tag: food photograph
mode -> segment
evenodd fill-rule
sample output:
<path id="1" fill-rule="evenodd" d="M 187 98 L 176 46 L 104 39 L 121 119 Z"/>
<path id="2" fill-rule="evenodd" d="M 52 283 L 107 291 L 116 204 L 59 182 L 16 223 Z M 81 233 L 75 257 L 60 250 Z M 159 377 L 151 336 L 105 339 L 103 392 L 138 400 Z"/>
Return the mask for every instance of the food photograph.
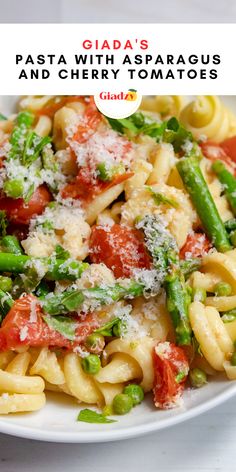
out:
<path id="1" fill-rule="evenodd" d="M 1 417 L 0 423 L 6 432 L 12 432 L 16 424 L 23 435 L 32 434 L 40 439 L 61 439 L 65 435 L 63 418 L 67 411 L 68 440 L 91 441 L 99 430 L 98 440 L 132 436 L 134 420 L 137 434 L 142 434 L 143 414 L 149 422 L 145 427 L 146 431 L 163 428 L 196 412 L 199 400 L 209 403 L 208 395 L 213 391 L 220 402 L 222 388 L 228 393 L 235 390 L 236 368 L 236 237 L 236 177 L 236 117 L 233 112 L 235 97 L 199 96 L 145 96 L 138 111 L 125 119 L 110 119 L 99 113 L 92 96 L 24 96 L 20 97 L 2 97 L 3 111 L 0 122 L 1 192 L 0 207 L 1 227 L 0 278 L 0 374 L 1 382 L 0 415 L 9 415 L 10 420 Z M 33 421 L 42 414 L 42 419 L 34 427 L 22 414 L 19 418 L 13 413 L 36 412 Z M 48 407 L 47 419 L 42 411 Z M 90 423 L 89 429 L 82 423 Z"/>

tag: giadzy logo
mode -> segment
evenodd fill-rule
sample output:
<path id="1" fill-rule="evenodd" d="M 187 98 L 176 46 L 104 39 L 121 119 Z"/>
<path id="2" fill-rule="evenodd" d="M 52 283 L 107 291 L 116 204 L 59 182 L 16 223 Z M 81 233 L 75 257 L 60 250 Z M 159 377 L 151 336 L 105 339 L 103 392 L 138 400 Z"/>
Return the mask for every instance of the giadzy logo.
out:
<path id="1" fill-rule="evenodd" d="M 126 91 L 111 91 L 103 91 L 95 95 L 94 98 L 96 105 L 100 111 L 102 113 L 110 118 L 125 118 L 129 116 L 135 112 L 139 107 L 141 102 L 142 96 L 134 89 L 129 89 Z"/>
<path id="2" fill-rule="evenodd" d="M 100 99 L 103 100 L 121 100 L 136 101 L 138 97 L 137 92 L 135 89 L 129 89 L 128 92 L 125 92 L 121 91 L 120 93 L 102 92 L 99 95 Z"/>

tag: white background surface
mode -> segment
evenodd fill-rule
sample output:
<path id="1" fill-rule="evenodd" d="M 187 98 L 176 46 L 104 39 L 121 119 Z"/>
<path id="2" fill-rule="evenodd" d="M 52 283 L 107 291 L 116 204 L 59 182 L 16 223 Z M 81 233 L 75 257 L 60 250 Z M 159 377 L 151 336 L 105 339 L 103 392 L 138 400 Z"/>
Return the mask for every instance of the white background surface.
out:
<path id="1" fill-rule="evenodd" d="M 213 472 L 236 472 L 236 398 L 229 401 L 223 405 L 200 417 L 167 430 L 138 439 L 100 445 L 70 445 L 42 443 L 0 435 L 0 472 L 40 472 L 44 471 L 57 472 L 82 472 L 117 472 L 123 470 L 127 472 L 166 472 Z M 236 0 L 175 0 L 163 1 L 155 0 L 142 2 L 138 0 L 49 0 L 0 0 L 0 22 L 7 22 L 47 22 L 104 22 L 205 22 L 236 22 Z"/>

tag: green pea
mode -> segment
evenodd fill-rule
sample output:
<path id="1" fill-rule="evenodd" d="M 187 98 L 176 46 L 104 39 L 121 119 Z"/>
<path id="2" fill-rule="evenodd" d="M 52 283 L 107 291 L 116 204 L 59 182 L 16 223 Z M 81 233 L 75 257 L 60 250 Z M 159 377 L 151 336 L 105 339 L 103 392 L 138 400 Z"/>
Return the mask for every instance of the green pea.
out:
<path id="1" fill-rule="evenodd" d="M 98 353 L 102 351 L 104 347 L 105 343 L 104 336 L 98 333 L 94 333 L 92 334 L 86 338 L 85 345 L 90 352 Z"/>
<path id="2" fill-rule="evenodd" d="M 231 357 L 231 361 L 230 361 L 232 366 L 236 366 L 236 351 L 234 352 L 233 353 Z"/>
<path id="3" fill-rule="evenodd" d="M 133 406 L 133 402 L 131 397 L 129 395 L 122 393 L 123 394 L 118 394 L 114 397 L 112 406 L 113 408 L 114 414 L 121 415 L 122 415 L 126 414 L 130 412 Z"/>
<path id="4" fill-rule="evenodd" d="M 23 184 L 21 180 L 15 179 L 13 180 L 8 180 L 4 183 L 3 188 L 4 191 L 7 196 L 13 198 L 17 198 L 22 197 L 23 193 Z"/>
<path id="5" fill-rule="evenodd" d="M 202 303 L 205 303 L 206 299 L 206 290 L 205 290 L 202 288 L 194 288 L 193 291 L 193 301 L 198 301 Z"/>
<path id="6" fill-rule="evenodd" d="M 223 282 L 218 282 L 220 283 L 216 284 L 214 291 L 216 296 L 227 296 L 231 295 L 232 291 L 232 288 L 230 284 Z"/>
<path id="7" fill-rule="evenodd" d="M 91 354 L 86 357 L 82 359 L 81 364 L 83 369 L 85 373 L 89 374 L 94 375 L 98 373 L 101 367 L 101 362 L 99 357 L 95 354 Z"/>
<path id="8" fill-rule="evenodd" d="M 196 388 L 200 388 L 201 387 L 205 384 L 207 383 L 207 377 L 206 373 L 202 370 L 198 368 L 193 368 L 195 369 L 190 370 L 189 376 L 190 382 L 192 387 Z"/>
<path id="9" fill-rule="evenodd" d="M 5 292 L 7 292 L 11 291 L 12 287 L 12 281 L 10 277 L 2 276 L 0 276 L 0 289 Z"/>
<path id="10" fill-rule="evenodd" d="M 144 397 L 144 392 L 141 386 L 136 384 L 130 384 L 124 388 L 123 393 L 128 395 L 132 399 L 133 405 L 134 406 L 138 405 L 139 404 L 143 401 Z"/>

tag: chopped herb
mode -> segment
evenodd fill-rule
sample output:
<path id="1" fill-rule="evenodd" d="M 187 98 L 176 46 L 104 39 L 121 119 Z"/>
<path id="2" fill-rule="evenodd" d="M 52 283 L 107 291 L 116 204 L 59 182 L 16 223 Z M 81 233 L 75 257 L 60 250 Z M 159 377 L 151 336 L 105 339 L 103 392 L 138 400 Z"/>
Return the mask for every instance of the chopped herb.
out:
<path id="1" fill-rule="evenodd" d="M 75 290 L 74 291 L 66 292 L 65 291 L 65 296 L 62 297 L 61 301 L 63 305 L 68 311 L 72 311 L 77 309 L 80 305 L 84 299 L 83 294 Z"/>
<path id="2" fill-rule="evenodd" d="M 59 245 L 56 245 L 55 249 L 55 253 L 56 259 L 62 259 L 67 260 L 70 256 L 70 255 L 69 251 L 66 251 L 62 246 L 58 244 Z M 48 223 L 50 223 L 49 221 Z"/>
<path id="3" fill-rule="evenodd" d="M 178 208 L 179 206 L 177 202 L 173 199 L 170 199 L 161 193 L 153 191 L 151 187 L 150 186 L 146 186 L 147 190 L 150 192 L 153 199 L 157 205 L 159 205 L 163 203 L 171 206 L 175 208 Z"/>
<path id="4" fill-rule="evenodd" d="M 186 141 L 192 141 L 193 137 L 190 131 L 186 130 L 179 122 L 174 116 L 167 121 L 166 128 L 164 132 L 163 139 L 164 142 L 170 143 L 173 145 L 175 152 L 179 152 Z"/>
<path id="5" fill-rule="evenodd" d="M 25 272 L 21 275 L 22 280 L 25 290 L 29 293 L 34 290 L 35 290 L 43 278 L 46 273 L 48 269 L 47 264 L 42 262 L 41 263 L 36 259 L 32 258 L 30 262 L 30 265 L 27 266 Z M 40 266 L 37 265 L 40 264 Z"/>
<path id="6" fill-rule="evenodd" d="M 157 142 L 161 142 L 161 141 L 169 143 L 173 145 L 175 152 L 179 152 L 186 141 L 193 142 L 193 137 L 190 131 L 186 130 L 179 122 L 174 116 L 167 121 L 160 122 L 153 120 L 153 118 L 138 112 L 125 119 L 111 119 L 106 117 L 112 128 L 116 131 L 123 134 L 127 132 L 127 131 L 133 135 L 144 134 L 154 138 L 156 138 Z"/>
<path id="7" fill-rule="evenodd" d="M 39 156 L 45 146 L 51 142 L 51 138 L 48 136 L 42 138 L 38 136 L 35 132 L 31 131 L 27 134 L 26 138 L 22 157 L 22 164 L 27 167 L 29 167 Z"/>
<path id="8" fill-rule="evenodd" d="M 7 120 L 7 117 L 1 113 L 0 114 L 0 121 L 4 121 Z"/>
<path id="9" fill-rule="evenodd" d="M 99 328 L 94 331 L 94 332 L 108 337 L 113 336 L 113 328 L 120 322 L 120 318 L 116 317 L 118 318 L 115 318 L 111 321 L 105 324 Z"/>
<path id="10" fill-rule="evenodd" d="M 111 419 L 106 416 L 103 414 L 98 413 L 92 410 L 86 408 L 86 409 L 81 410 L 77 418 L 77 422 L 78 421 L 89 423 L 95 423 L 99 424 L 103 423 L 106 424 L 116 422 L 116 420 Z"/>
<path id="11" fill-rule="evenodd" d="M 51 316 L 47 314 L 48 315 L 43 315 L 44 322 L 45 321 L 48 325 L 48 326 L 58 332 L 62 335 L 67 339 L 73 341 L 75 340 L 77 323 L 69 317 L 63 316 L 62 315 L 55 317 Z"/>

